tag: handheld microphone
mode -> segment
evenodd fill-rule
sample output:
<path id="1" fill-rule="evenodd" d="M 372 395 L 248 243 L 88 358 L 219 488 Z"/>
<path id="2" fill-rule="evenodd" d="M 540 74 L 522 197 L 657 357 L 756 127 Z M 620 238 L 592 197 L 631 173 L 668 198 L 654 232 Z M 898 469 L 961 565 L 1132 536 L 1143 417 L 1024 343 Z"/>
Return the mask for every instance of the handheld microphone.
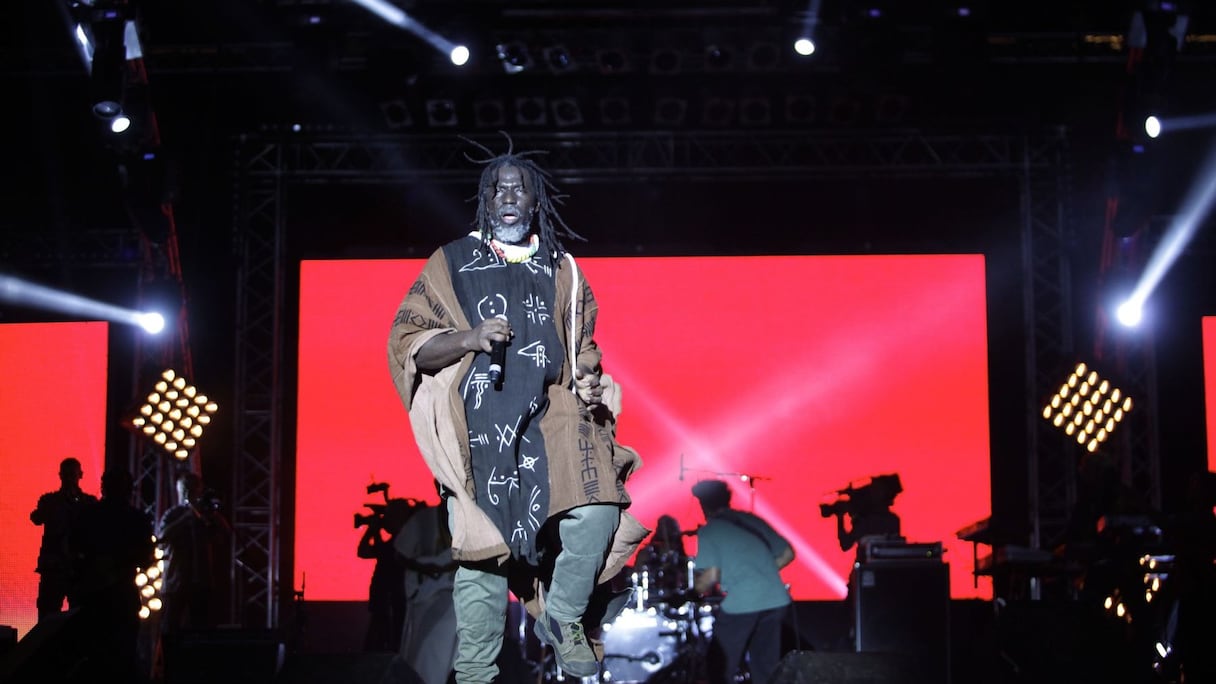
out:
<path id="1" fill-rule="evenodd" d="M 490 354 L 490 364 L 488 374 L 490 382 L 497 388 L 501 387 L 503 368 L 505 361 L 505 341 L 496 341 L 492 343 L 492 348 Z"/>

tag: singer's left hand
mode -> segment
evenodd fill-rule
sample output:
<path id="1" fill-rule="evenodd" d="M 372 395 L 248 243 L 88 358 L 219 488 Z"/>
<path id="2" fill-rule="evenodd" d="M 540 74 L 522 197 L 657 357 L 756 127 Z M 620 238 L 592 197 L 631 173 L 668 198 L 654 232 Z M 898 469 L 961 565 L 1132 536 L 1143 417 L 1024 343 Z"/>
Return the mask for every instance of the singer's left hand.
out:
<path id="1" fill-rule="evenodd" d="M 582 366 L 577 366 L 574 372 L 574 378 L 576 393 L 586 404 L 599 404 L 602 400 L 603 389 L 601 386 L 599 373 L 595 371 Z"/>

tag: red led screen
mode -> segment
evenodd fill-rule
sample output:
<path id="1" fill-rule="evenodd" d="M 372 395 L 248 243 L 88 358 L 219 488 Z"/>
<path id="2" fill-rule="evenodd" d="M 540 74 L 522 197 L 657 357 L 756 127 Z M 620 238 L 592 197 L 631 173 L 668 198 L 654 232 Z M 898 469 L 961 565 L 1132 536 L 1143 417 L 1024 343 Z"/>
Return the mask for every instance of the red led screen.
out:
<path id="1" fill-rule="evenodd" d="M 15 627 L 22 638 L 37 622 L 36 600 L 38 577 L 35 571 L 43 527 L 33 525 L 29 517 L 41 494 L 59 488 L 58 464 L 69 455 L 80 460 L 83 470 L 82 489 L 99 496 L 99 480 L 104 467 L 106 407 L 108 323 L 100 322 L 78 323 L 0 324 L 0 525 L 4 540 L 0 547 L 0 623 Z"/>
<path id="2" fill-rule="evenodd" d="M 1204 377 L 1204 392 L 1208 457 L 1208 469 L 1216 472 L 1216 317 L 1209 316 L 1202 319 L 1202 337 Z"/>
<path id="3" fill-rule="evenodd" d="M 908 541 L 944 543 L 954 598 L 992 596 L 990 582 L 973 583 L 971 545 L 956 539 L 956 530 L 990 515 L 985 263 L 981 255 L 678 258 L 585 258 L 578 260 L 600 303 L 597 340 L 604 352 L 604 367 L 624 388 L 619 440 L 637 449 L 645 464 L 629 482 L 633 514 L 652 529 L 659 515 L 672 514 L 687 531 L 703 521 L 690 488 L 698 478 L 722 477 L 732 482 L 735 506 L 763 515 L 794 544 L 798 559 L 782 573 L 796 599 L 842 599 L 854 552 L 841 552 L 833 519 L 821 517 L 819 504 L 834 501 L 836 490 L 881 474 L 898 473 L 904 489 L 893 505 Z M 416 450 L 406 413 L 391 384 L 386 358 L 387 335 L 395 309 L 423 264 L 422 260 L 304 261 L 301 266 L 295 554 L 295 588 L 304 587 L 308 600 L 366 600 L 373 561 L 358 558 L 353 515 L 366 503 L 384 503 L 380 494 L 365 495 L 368 483 L 389 482 L 391 496 L 435 500 L 432 480 Z M 688 537 L 688 550 L 695 553 L 695 537 Z"/>

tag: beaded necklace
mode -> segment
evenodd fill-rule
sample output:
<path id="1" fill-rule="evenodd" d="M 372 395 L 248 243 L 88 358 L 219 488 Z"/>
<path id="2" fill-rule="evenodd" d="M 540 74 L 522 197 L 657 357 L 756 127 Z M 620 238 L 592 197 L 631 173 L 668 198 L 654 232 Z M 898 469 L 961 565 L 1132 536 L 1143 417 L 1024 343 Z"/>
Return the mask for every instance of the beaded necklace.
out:
<path id="1" fill-rule="evenodd" d="M 491 237 L 489 244 L 497 256 L 509 263 L 516 264 L 528 261 L 538 252 L 540 242 L 537 234 L 532 234 L 527 245 L 515 245 L 501 242 Z"/>

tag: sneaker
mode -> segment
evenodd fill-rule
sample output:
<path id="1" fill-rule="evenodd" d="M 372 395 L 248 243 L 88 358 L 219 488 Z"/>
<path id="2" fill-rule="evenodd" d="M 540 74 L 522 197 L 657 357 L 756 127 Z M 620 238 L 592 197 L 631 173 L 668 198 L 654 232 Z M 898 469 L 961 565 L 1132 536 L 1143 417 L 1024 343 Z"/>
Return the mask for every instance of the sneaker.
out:
<path id="1" fill-rule="evenodd" d="M 596 659 L 594 651 L 586 639 L 581 623 L 577 622 L 561 624 L 556 619 L 549 617 L 546 611 L 535 622 L 534 632 L 539 639 L 553 648 L 557 663 L 563 672 L 576 676 L 583 677 L 598 675 L 600 665 Z"/>

